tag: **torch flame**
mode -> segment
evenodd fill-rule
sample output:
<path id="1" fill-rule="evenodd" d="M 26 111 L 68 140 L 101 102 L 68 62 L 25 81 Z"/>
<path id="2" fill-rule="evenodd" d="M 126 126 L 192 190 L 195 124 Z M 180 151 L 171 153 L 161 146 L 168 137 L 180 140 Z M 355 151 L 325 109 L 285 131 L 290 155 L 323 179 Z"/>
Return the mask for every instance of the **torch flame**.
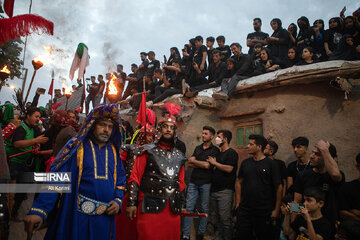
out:
<path id="1" fill-rule="evenodd" d="M 52 46 L 44 46 L 43 48 L 47 51 L 43 54 L 34 58 L 34 62 L 38 62 L 47 63 L 51 54 L 52 54 Z"/>
<path id="2" fill-rule="evenodd" d="M 110 82 L 108 86 L 109 91 L 108 92 L 109 95 L 117 95 L 118 91 L 117 90 L 116 84 L 115 86 L 115 81 L 117 78 L 114 73 L 111 73 L 111 78 Z"/>
<path id="3" fill-rule="evenodd" d="M 10 70 L 8 69 L 6 65 L 1 69 L 1 73 L 2 72 L 9 74 L 10 74 Z"/>
<path id="4" fill-rule="evenodd" d="M 72 93 L 72 88 L 68 85 L 67 85 L 64 83 L 62 83 L 62 87 L 65 89 L 64 94 L 67 95 L 71 95 Z"/>

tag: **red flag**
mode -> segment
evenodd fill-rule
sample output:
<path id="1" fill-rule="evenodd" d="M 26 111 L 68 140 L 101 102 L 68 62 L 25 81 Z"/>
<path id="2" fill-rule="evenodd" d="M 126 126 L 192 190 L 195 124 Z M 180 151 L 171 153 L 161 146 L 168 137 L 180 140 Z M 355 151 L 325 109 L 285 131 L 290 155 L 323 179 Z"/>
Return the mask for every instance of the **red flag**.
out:
<path id="1" fill-rule="evenodd" d="M 9 16 L 9 18 L 13 17 L 13 13 L 14 3 L 15 0 L 5 0 L 4 3 L 4 9 L 5 13 Z"/>
<path id="2" fill-rule="evenodd" d="M 48 94 L 52 96 L 53 94 L 54 80 L 55 79 L 52 79 L 51 84 L 49 88 Z"/>
<path id="3" fill-rule="evenodd" d="M 137 122 L 141 124 L 141 126 L 146 126 L 146 94 L 144 91 L 142 94 L 142 100 L 140 106 L 138 115 Z"/>

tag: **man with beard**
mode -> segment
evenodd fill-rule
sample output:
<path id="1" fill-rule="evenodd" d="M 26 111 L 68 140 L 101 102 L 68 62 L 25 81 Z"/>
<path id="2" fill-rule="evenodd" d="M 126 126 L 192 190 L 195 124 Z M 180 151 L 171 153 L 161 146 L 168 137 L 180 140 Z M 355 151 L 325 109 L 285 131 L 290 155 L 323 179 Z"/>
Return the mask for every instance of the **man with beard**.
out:
<path id="1" fill-rule="evenodd" d="M 196 203 L 198 198 L 200 198 L 201 213 L 208 213 L 208 206 L 210 194 L 212 171 L 210 168 L 210 163 L 207 161 L 210 156 L 216 158 L 219 152 L 218 148 L 211 143 L 213 139 L 215 134 L 215 130 L 209 126 L 203 126 L 202 137 L 203 144 L 196 147 L 192 156 L 189 160 L 189 167 L 194 168 L 191 174 L 190 182 L 188 186 L 187 192 L 186 203 L 186 212 L 193 213 Z M 183 239 L 190 239 L 190 231 L 192 223 L 192 218 L 187 217 L 184 219 L 183 234 Z M 200 223 L 199 228 L 197 234 L 197 240 L 202 239 L 206 229 L 207 221 L 207 217 L 205 217 L 200 219 Z"/>
<path id="2" fill-rule="evenodd" d="M 252 54 L 254 50 L 254 46 L 257 44 L 261 44 L 261 46 L 263 46 L 267 45 L 266 38 L 270 37 L 269 36 L 268 34 L 261 31 L 262 21 L 260 18 L 254 18 L 253 21 L 254 32 L 247 35 L 247 45 L 249 48 L 248 54 L 250 55 Z"/>
<path id="3" fill-rule="evenodd" d="M 242 161 L 238 174 L 238 178 L 236 182 L 236 194 L 235 198 L 237 210 L 236 235 L 238 239 L 253 239 L 253 234 L 259 240 L 272 239 L 274 221 L 279 215 L 282 195 L 279 169 L 276 163 L 272 160 L 263 154 L 267 144 L 267 140 L 261 135 L 256 135 L 254 134 L 249 136 L 248 153 L 253 156 Z"/>
<path id="4" fill-rule="evenodd" d="M 213 174 L 211 184 L 211 193 L 210 197 L 211 209 L 214 209 L 216 216 L 220 239 L 228 240 L 232 239 L 232 227 L 231 212 L 233 204 L 233 199 L 238 161 L 238 155 L 236 151 L 229 146 L 233 134 L 228 130 L 218 130 L 216 140 L 215 138 L 216 145 L 220 147 L 220 152 L 216 158 L 211 156 L 208 157 L 208 162 L 213 170 Z"/>
<path id="5" fill-rule="evenodd" d="M 109 105 L 100 105 L 92 110 L 89 114 L 78 134 L 69 141 L 57 156 L 51 166 L 51 172 L 71 172 L 71 192 L 60 194 L 56 191 L 49 193 L 41 193 L 34 202 L 28 214 L 25 218 L 25 228 L 28 233 L 29 240 L 34 229 L 39 229 L 49 214 L 56 206 L 57 210 L 54 218 L 49 219 L 49 226 L 44 239 L 115 239 L 115 225 L 114 216 L 120 212 L 125 186 L 125 172 L 122 164 L 120 160 L 120 147 L 122 138 L 119 113 L 116 104 Z"/>
<path id="6" fill-rule="evenodd" d="M 174 147 L 174 143 L 176 127 L 176 116 L 182 108 L 174 104 L 167 103 L 163 105 L 167 112 L 159 122 L 158 130 L 160 138 L 153 148 L 149 149 L 141 155 L 137 157 L 127 186 L 128 191 L 127 206 L 126 210 L 128 218 L 132 220 L 136 215 L 137 219 L 137 236 L 139 240 L 156 240 L 176 240 L 180 239 L 180 213 L 185 210 L 185 198 L 184 167 L 186 159 L 184 155 L 179 150 Z"/>
<path id="7" fill-rule="evenodd" d="M 299 173 L 294 184 L 294 202 L 299 203 L 303 203 L 303 198 L 304 190 L 310 187 L 320 187 L 326 194 L 326 199 L 324 207 L 322 209 L 322 214 L 329 220 L 332 225 L 332 237 L 335 233 L 335 224 L 338 219 L 338 206 L 336 197 L 336 193 L 338 189 L 345 180 L 345 178 L 341 172 L 336 161 L 337 155 L 335 146 L 328 142 L 321 140 L 316 143 L 310 157 L 310 164 L 311 168 Z"/>

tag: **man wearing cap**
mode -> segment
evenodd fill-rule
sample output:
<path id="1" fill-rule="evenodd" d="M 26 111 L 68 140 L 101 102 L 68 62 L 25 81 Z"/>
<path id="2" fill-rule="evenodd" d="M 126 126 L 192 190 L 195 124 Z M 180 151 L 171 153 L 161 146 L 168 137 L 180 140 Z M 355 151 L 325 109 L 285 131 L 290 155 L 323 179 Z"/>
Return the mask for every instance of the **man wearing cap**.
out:
<path id="1" fill-rule="evenodd" d="M 47 193 L 42 192 L 35 200 L 28 214 L 24 219 L 26 232 L 31 236 L 34 229 L 39 229 L 42 224 L 47 218 L 48 214 L 56 207 L 56 213 L 53 219 L 49 219 L 49 224 L 45 239 L 115 239 L 115 226 L 114 215 L 120 212 L 123 197 L 125 188 L 125 172 L 120 157 L 120 147 L 122 138 L 118 108 L 114 103 L 110 105 L 100 105 L 92 110 L 89 114 L 78 134 L 70 140 L 56 157 L 51 166 L 51 172 L 71 172 L 71 193 L 57 193 L 59 192 Z"/>
<path id="2" fill-rule="evenodd" d="M 174 104 L 167 103 L 163 105 L 167 112 L 159 122 L 158 131 L 159 139 L 154 146 L 136 158 L 132 172 L 128 182 L 127 215 L 130 220 L 137 216 L 137 236 L 139 240 L 145 239 L 148 240 L 176 240 L 180 239 L 180 213 L 185 209 L 185 199 L 184 166 L 186 159 L 184 155 L 179 150 L 174 147 L 175 132 L 177 127 L 175 115 L 179 114 L 180 107 Z"/>

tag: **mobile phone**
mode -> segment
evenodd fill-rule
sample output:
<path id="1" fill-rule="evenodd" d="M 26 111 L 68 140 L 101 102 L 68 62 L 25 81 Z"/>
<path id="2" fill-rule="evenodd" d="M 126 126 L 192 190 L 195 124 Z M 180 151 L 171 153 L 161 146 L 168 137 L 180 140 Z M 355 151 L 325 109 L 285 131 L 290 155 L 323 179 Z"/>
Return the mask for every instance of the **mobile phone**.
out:
<path id="1" fill-rule="evenodd" d="M 45 91 L 47 91 L 43 88 L 38 88 L 39 93 L 44 94 L 45 94 Z"/>
<path id="2" fill-rule="evenodd" d="M 295 203 L 290 203 L 290 212 L 295 212 L 299 213 L 300 212 L 300 208 L 305 206 L 303 204 Z"/>

